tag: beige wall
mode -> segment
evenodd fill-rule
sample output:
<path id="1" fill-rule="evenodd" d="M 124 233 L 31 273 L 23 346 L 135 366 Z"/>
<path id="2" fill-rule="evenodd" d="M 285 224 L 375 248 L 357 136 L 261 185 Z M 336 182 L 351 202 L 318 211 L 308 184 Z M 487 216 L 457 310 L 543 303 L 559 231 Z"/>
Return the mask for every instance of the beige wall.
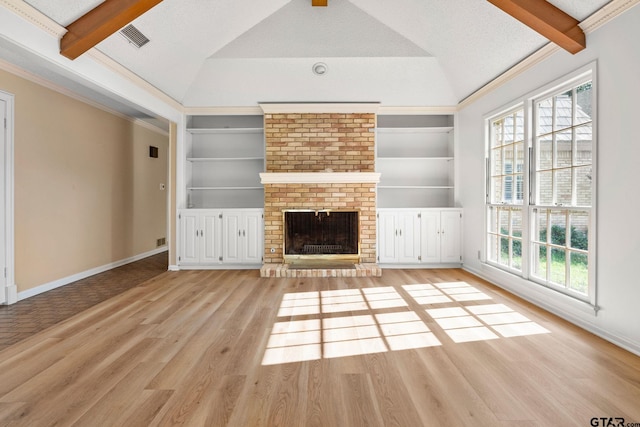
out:
<path id="1" fill-rule="evenodd" d="M 167 184 L 167 166 L 169 137 L 9 73 L 0 70 L 0 89 L 15 95 L 15 275 L 19 292 L 62 278 L 156 249 L 156 238 L 167 237 L 167 190 L 160 191 L 160 183 Z M 159 159 L 153 159 L 148 156 L 149 144 L 159 147 Z"/>

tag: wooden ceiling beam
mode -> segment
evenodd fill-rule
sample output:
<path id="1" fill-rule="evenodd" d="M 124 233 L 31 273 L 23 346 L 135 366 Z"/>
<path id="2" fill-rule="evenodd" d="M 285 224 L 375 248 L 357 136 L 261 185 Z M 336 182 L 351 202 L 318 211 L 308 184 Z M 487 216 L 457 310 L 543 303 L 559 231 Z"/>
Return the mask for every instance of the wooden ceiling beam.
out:
<path id="1" fill-rule="evenodd" d="M 321 6 L 326 7 L 328 4 L 328 0 L 312 0 L 312 6 Z"/>
<path id="2" fill-rule="evenodd" d="M 64 56 L 73 60 L 137 18 L 164 0 L 105 0 L 105 1 L 66 27 L 67 31 L 60 41 L 60 53 Z"/>
<path id="3" fill-rule="evenodd" d="M 586 37 L 577 20 L 572 17 L 545 0 L 487 0 L 505 12 L 523 23 L 566 50 L 574 54 L 586 48 Z"/>

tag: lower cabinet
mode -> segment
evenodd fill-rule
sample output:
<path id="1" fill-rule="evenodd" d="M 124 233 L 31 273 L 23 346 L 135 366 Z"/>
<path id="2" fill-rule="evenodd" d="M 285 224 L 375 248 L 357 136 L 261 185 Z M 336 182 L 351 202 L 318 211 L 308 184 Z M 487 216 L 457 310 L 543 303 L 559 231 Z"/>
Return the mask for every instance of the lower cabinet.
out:
<path id="1" fill-rule="evenodd" d="M 240 209 L 236 210 L 222 209 L 186 209 L 179 212 L 180 233 L 180 244 L 178 258 L 178 263 L 183 266 L 222 267 L 232 264 L 254 266 L 261 263 L 262 259 L 263 235 L 263 209 Z"/>
<path id="2" fill-rule="evenodd" d="M 383 264 L 414 264 L 425 267 L 429 264 L 435 265 L 448 264 L 460 264 L 462 260 L 461 234 L 462 226 L 462 209 L 456 208 L 450 208 L 430 209 L 378 209 L 378 261 Z"/>

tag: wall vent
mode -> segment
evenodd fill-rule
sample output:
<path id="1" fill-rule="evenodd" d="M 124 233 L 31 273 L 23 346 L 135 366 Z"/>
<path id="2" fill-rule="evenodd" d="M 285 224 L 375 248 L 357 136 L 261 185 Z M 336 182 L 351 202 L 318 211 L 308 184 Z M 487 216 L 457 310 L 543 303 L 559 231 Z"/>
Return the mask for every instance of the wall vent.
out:
<path id="1" fill-rule="evenodd" d="M 162 237 L 164 238 L 161 238 L 157 239 L 157 247 L 165 246 L 166 244 L 166 238 Z"/>
<path id="2" fill-rule="evenodd" d="M 131 44 L 138 48 L 143 46 L 150 41 L 146 36 L 139 31 L 136 27 L 131 24 L 129 24 L 120 31 L 120 34 Z"/>

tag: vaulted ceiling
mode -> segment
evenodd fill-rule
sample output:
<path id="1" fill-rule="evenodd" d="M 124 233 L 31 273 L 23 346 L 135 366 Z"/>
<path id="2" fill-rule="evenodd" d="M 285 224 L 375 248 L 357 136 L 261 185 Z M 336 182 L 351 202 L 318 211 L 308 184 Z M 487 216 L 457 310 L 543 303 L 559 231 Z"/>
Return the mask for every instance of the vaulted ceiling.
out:
<path id="1" fill-rule="evenodd" d="M 485 0 L 328 0 L 328 7 L 311 7 L 311 0 L 165 0 L 132 22 L 151 41 L 139 49 L 135 47 L 117 32 L 97 45 L 97 49 L 185 106 L 241 106 L 263 101 L 379 101 L 387 105 L 454 105 L 550 41 Z M 26 0 L 29 4 L 62 26 L 67 26 L 103 1 L 97 0 Z M 605 5 L 610 0 L 550 0 L 549 2 L 580 22 Z M 314 75 L 310 69 L 315 62 L 327 63 L 328 73 L 323 76 Z"/>

